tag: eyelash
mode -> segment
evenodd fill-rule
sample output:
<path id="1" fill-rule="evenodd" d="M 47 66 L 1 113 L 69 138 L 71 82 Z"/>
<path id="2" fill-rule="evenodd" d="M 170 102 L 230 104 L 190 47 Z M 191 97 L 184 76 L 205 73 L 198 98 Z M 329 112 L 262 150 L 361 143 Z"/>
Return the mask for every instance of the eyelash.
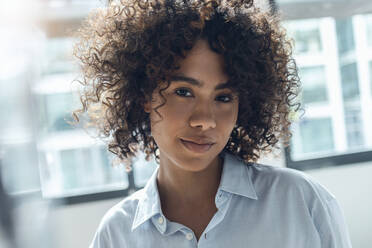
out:
<path id="1" fill-rule="evenodd" d="M 191 92 L 187 89 L 183 88 L 179 88 L 174 91 L 176 95 L 177 95 L 181 97 L 191 97 L 189 96 L 180 95 L 179 92 L 180 90 L 189 92 L 189 93 Z M 222 101 L 223 103 L 227 103 L 231 102 L 233 98 L 232 94 L 225 94 L 223 95 L 219 95 L 221 96 L 231 98 L 227 101 Z"/>

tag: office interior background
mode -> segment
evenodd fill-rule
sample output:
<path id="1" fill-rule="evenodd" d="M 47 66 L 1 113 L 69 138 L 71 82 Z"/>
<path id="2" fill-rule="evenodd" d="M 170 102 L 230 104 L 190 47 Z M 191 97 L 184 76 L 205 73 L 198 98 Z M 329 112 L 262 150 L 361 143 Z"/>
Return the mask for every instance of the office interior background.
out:
<path id="1" fill-rule="evenodd" d="M 104 143 L 94 137 L 95 133 L 93 129 L 70 125 L 72 111 L 80 106 L 78 95 L 79 84 L 74 81 L 79 79 L 79 65 L 72 55 L 74 39 L 73 33 L 92 9 L 103 7 L 108 3 L 98 0 L 36 0 L 32 1 L 0 1 L 0 151 L 0 193 L 6 193 L 0 199 L 0 247 L 11 247 L 8 237 L 13 237 L 21 247 L 87 247 L 104 213 L 112 206 L 126 196 L 143 187 L 157 165 L 154 160 L 147 162 L 141 154 L 132 161 L 132 170 L 128 171 L 106 150 Z M 302 86 L 300 100 L 305 110 L 304 114 L 294 116 L 293 135 L 290 145 L 275 156 L 269 154 L 262 157 L 258 163 L 294 168 L 309 174 L 332 192 L 338 200 L 343 210 L 354 248 L 370 248 L 372 243 L 371 227 L 372 217 L 372 2 L 368 0 L 278 0 L 268 2 L 282 15 L 283 23 L 295 46 L 294 57 L 298 65 Z"/>

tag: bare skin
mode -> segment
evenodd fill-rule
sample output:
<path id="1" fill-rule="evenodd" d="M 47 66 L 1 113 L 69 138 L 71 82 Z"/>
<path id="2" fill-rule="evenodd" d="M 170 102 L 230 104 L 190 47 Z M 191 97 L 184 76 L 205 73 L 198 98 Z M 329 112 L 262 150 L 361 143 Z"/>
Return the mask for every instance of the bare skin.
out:
<path id="1" fill-rule="evenodd" d="M 214 215 L 217 211 L 215 203 L 215 197 L 219 184 L 221 175 L 222 165 L 220 164 L 210 166 L 204 173 L 190 173 L 189 177 L 182 178 L 183 180 L 176 182 L 171 177 L 172 184 L 158 183 L 167 180 L 161 178 L 164 176 L 159 169 L 158 180 L 157 179 L 162 210 L 167 219 L 174 222 L 180 223 L 190 228 L 194 233 L 197 239 L 198 240 Z M 182 190 L 182 186 L 193 185 L 199 186 L 192 191 L 191 190 L 192 186 Z"/>
<path id="2" fill-rule="evenodd" d="M 238 116 L 239 99 L 229 87 L 220 87 L 228 82 L 228 77 L 224 71 L 224 62 L 222 56 L 210 50 L 208 43 L 203 40 L 199 40 L 188 54 L 185 59 L 180 62 L 180 68 L 175 74 L 170 86 L 162 93 L 166 99 L 166 104 L 157 109 L 162 118 L 154 111 L 155 107 L 163 102 L 156 91 L 153 94 L 151 102 L 147 102 L 144 107 L 145 112 L 150 114 L 152 134 L 159 148 L 160 163 L 157 181 L 161 203 L 162 211 L 168 219 L 182 224 L 192 229 L 198 240 L 213 216 L 217 211 L 215 204 L 215 196 L 220 182 L 223 160 L 218 156 L 227 143 Z M 196 152 L 189 149 L 182 140 L 194 141 L 199 144 L 213 143 L 209 150 L 202 152 Z"/>

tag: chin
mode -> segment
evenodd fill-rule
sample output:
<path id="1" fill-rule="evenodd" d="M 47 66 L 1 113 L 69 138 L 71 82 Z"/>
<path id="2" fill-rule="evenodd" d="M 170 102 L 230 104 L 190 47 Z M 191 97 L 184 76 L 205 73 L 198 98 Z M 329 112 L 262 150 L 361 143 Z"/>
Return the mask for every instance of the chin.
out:
<path id="1" fill-rule="evenodd" d="M 192 156 L 184 154 L 181 158 L 177 159 L 178 161 L 178 167 L 186 171 L 193 172 L 199 172 L 207 169 L 214 159 L 218 154 L 211 155 L 212 153 L 208 155 L 210 156 L 194 155 Z"/>

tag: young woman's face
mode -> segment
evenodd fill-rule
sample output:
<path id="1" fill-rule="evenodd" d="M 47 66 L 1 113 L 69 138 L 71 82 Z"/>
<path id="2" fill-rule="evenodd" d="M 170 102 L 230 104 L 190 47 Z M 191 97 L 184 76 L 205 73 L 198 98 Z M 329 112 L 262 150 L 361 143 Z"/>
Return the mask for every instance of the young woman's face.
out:
<path id="1" fill-rule="evenodd" d="M 163 102 L 157 88 L 152 95 L 152 102 L 145 105 L 145 111 L 150 114 L 152 134 L 159 148 L 160 154 L 160 163 L 173 164 L 181 169 L 194 172 L 203 170 L 216 159 L 227 143 L 231 132 L 236 122 L 238 113 L 238 97 L 227 85 L 223 86 L 228 82 L 228 78 L 224 71 L 224 62 L 222 57 L 210 49 L 208 43 L 200 39 L 180 64 L 180 69 L 175 72 L 172 78 L 170 86 L 161 93 L 167 102 L 157 110 L 162 118 L 153 110 Z M 164 88 L 163 83 L 159 86 Z"/>

